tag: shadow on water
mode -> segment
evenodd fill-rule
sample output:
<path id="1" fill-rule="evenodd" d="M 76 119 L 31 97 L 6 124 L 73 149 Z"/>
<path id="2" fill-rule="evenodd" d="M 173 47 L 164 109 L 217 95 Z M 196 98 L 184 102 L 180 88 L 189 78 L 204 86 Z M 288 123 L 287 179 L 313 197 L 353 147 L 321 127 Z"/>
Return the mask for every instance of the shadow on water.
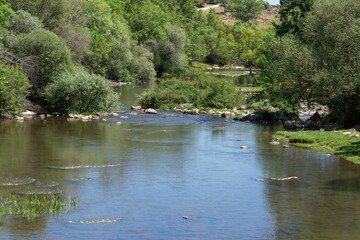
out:
<path id="1" fill-rule="evenodd" d="M 356 177 L 358 178 L 342 179 L 337 179 L 329 181 L 325 184 L 327 185 L 326 188 L 329 189 L 339 191 L 345 191 L 350 192 L 348 191 L 355 192 L 360 192 L 360 177 Z"/>

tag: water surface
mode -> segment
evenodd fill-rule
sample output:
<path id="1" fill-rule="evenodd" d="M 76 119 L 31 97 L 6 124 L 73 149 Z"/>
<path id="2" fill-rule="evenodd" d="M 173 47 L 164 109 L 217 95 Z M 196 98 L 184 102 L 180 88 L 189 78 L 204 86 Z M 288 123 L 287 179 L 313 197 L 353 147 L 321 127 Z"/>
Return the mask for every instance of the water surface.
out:
<path id="1" fill-rule="evenodd" d="M 8 121 L 0 122 L 0 177 L 4 180 L 11 178 L 35 180 L 26 185 L 0 186 L 0 197 L 7 196 L 10 192 L 36 188 L 41 184 L 55 184 L 67 195 L 79 199 L 78 208 L 61 216 L 44 216 L 31 220 L 20 217 L 8 217 L 0 220 L 0 239 L 270 239 L 357 239 L 360 235 L 360 167 L 321 153 L 293 148 L 285 149 L 270 144 L 271 134 L 279 128 L 227 121 L 223 119 L 204 116 L 191 116 L 168 112 L 157 115 L 136 115 L 132 112 L 124 112 L 117 118 L 108 118 L 108 122 L 68 122 L 62 118 L 48 118 L 46 122 L 36 120 L 20 123 Z M 269 178 L 282 178 L 290 176 L 297 176 L 299 181 L 274 181 Z M 245 151 L 239 148 L 244 145 L 249 146 Z"/>

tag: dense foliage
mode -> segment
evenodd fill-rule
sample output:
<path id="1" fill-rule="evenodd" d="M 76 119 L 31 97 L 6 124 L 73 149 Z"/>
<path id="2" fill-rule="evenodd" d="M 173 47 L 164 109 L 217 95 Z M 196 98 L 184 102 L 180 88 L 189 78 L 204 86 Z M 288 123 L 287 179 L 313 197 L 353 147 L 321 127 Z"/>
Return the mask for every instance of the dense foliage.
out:
<path id="1" fill-rule="evenodd" d="M 250 21 L 256 19 L 265 7 L 266 3 L 264 0 L 225 0 L 224 3 L 225 7 L 232 13 L 234 17 L 240 21 L 245 23 Z"/>
<path id="2" fill-rule="evenodd" d="M 317 0 L 301 24 L 302 31 L 297 31 L 292 35 L 286 35 L 274 42 L 269 53 L 267 72 L 269 77 L 267 82 L 269 97 L 288 106 L 295 107 L 301 99 L 311 102 L 317 102 L 328 106 L 332 114 L 332 119 L 338 120 L 346 127 L 350 127 L 358 123 L 360 116 L 360 57 L 360 6 L 360 2 L 348 0 L 341 1 L 331 0 Z"/>
<path id="3" fill-rule="evenodd" d="M 55 111 L 59 111 L 64 113 L 75 112 L 87 112 L 106 111 L 116 109 L 118 106 L 118 98 L 117 94 L 113 92 L 110 82 L 100 76 L 88 73 L 82 70 L 76 69 L 72 72 L 64 72 L 57 77 L 55 81 L 47 86 L 46 91 L 46 99 L 48 102 L 50 108 Z"/>
<path id="4" fill-rule="evenodd" d="M 29 88 L 29 84 L 24 73 L 19 69 L 15 67 L 8 66 L 0 62 L 0 113 L 5 113 L 12 114 L 17 112 L 22 109 L 24 100 Z"/>
<path id="5" fill-rule="evenodd" d="M 207 14 L 197 10 L 195 6 L 202 2 L 198 0 L 144 0 L 140 1 L 126 0 L 61 0 L 57 1 L 35 0 L 31 1 L 13 0 L 0 0 L 0 56 L 6 67 L 15 66 L 23 71 L 31 84 L 30 92 L 27 96 L 32 101 L 50 110 L 73 111 L 89 111 L 104 110 L 104 101 L 97 95 L 94 106 L 88 107 L 87 99 L 74 98 L 71 92 L 88 91 L 80 88 L 79 82 L 92 91 L 94 82 L 106 79 L 117 82 L 141 82 L 150 81 L 160 76 L 175 74 L 179 76 L 192 62 L 206 62 L 212 64 L 244 64 L 251 69 L 258 66 L 262 60 L 268 39 L 263 37 L 262 30 L 240 24 L 233 27 L 224 26 L 214 10 Z M 247 22 L 256 17 L 264 6 L 263 0 L 228 1 L 229 10 L 242 22 Z M 112 92 L 107 90 L 103 93 L 112 98 Z M 79 73 L 73 72 L 74 68 L 83 70 Z M 65 86 L 77 88 L 68 91 Z M 60 105 L 60 99 L 65 102 Z"/>
<path id="6" fill-rule="evenodd" d="M 228 82 L 222 81 L 213 77 L 205 75 L 201 75 L 192 80 L 188 80 L 164 79 L 153 89 L 145 93 L 140 100 L 140 104 L 144 107 L 150 107 L 167 109 L 171 109 L 180 104 L 192 104 L 196 107 L 209 108 L 231 108 L 238 107 L 245 101 L 238 88 Z"/>

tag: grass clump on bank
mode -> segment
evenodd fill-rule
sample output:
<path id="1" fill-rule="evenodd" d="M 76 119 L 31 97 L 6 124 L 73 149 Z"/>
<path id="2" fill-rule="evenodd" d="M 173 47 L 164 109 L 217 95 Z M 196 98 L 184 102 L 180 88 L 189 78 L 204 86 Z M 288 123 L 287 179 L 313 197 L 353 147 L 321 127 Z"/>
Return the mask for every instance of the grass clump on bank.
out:
<path id="1" fill-rule="evenodd" d="M 192 80 L 162 79 L 157 86 L 141 96 L 139 103 L 144 107 L 150 107 L 160 109 L 172 109 L 180 104 L 191 103 L 194 107 L 203 108 L 214 108 L 218 109 L 227 108 L 234 108 L 244 103 L 245 99 L 238 88 L 234 84 L 214 78 L 214 77 L 203 75 L 201 75 Z"/>
<path id="2" fill-rule="evenodd" d="M 292 132 L 280 131 L 276 133 L 274 137 L 287 141 L 291 144 L 297 146 L 319 151 L 323 151 L 327 153 L 334 154 L 338 156 L 343 157 L 352 162 L 360 165 L 360 143 L 359 132 L 351 130 L 353 131 L 333 131 L 329 132 L 321 131 L 310 131 Z"/>
<path id="3" fill-rule="evenodd" d="M 9 198 L 5 199 L 1 199 L 0 206 L 0 218 L 6 216 L 18 216 L 27 217 L 28 219 L 32 219 L 45 214 L 53 215 L 58 215 L 67 212 L 76 207 L 77 203 L 76 199 L 73 198 L 65 199 L 63 195 L 59 194 L 40 195 L 36 194 L 27 194 L 23 195 L 12 193 Z"/>

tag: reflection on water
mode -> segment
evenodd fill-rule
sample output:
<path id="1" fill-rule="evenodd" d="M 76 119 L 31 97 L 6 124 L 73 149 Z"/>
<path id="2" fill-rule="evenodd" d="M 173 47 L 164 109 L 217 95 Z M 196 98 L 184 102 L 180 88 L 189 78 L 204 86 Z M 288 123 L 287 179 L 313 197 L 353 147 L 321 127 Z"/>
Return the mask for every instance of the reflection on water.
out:
<path id="1" fill-rule="evenodd" d="M 53 183 L 67 195 L 78 198 L 78 208 L 60 217 L 44 216 L 30 222 L 22 218 L 6 218 L 0 220 L 0 239 L 295 239 L 357 239 L 360 234 L 360 219 L 359 168 L 346 162 L 320 153 L 292 148 L 287 149 L 269 144 L 272 134 L 278 127 L 266 127 L 243 123 L 231 123 L 222 119 L 203 116 L 190 116 L 164 112 L 159 115 L 137 115 L 127 112 L 116 118 L 109 118 L 107 122 L 69 122 L 60 118 L 49 118 L 44 125 L 42 121 L 0 122 L 0 173 L 1 179 L 32 179 L 37 181 L 21 186 L 0 186 L 0 198 L 19 190 L 33 191 L 42 186 L 51 187 Z M 279 181 L 290 177 L 298 177 L 293 181 Z M 239 146 L 248 146 L 245 151 Z"/>

